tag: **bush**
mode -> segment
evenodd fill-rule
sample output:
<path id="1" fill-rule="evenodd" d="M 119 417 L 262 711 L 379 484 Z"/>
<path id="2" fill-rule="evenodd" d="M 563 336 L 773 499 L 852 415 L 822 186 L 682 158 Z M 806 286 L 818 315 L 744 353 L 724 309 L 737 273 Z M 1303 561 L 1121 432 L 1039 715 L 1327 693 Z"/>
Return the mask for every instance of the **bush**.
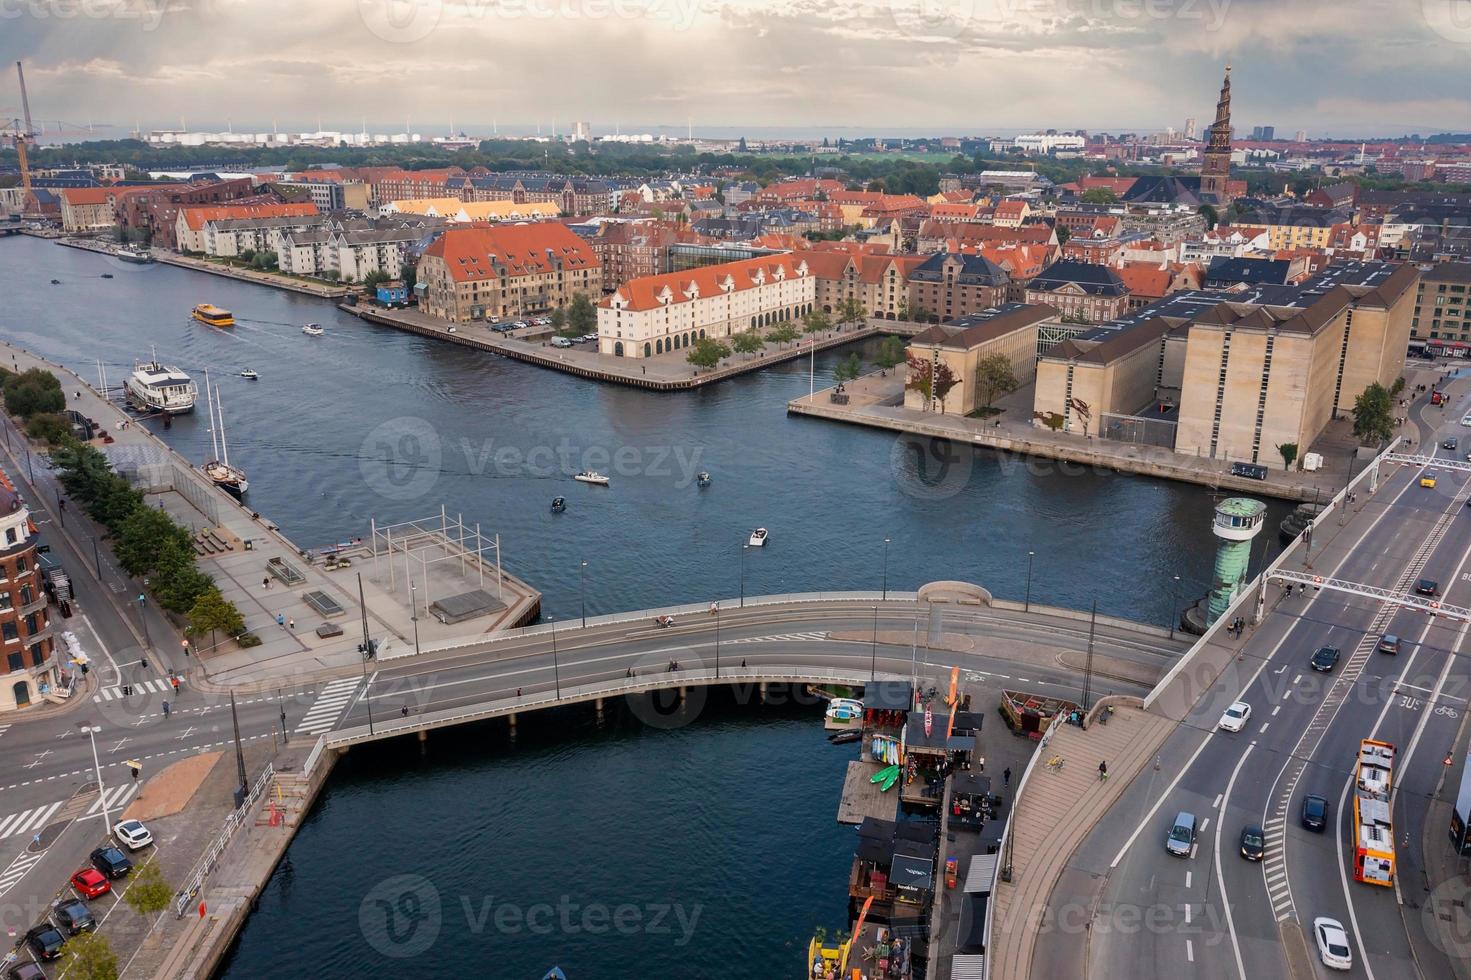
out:
<path id="1" fill-rule="evenodd" d="M 37 369 L 30 369 L 18 375 L 12 375 L 5 380 L 3 391 L 6 411 L 24 420 L 41 413 L 58 413 L 65 409 L 65 397 L 58 379 L 48 371 Z"/>
<path id="2" fill-rule="evenodd" d="M 68 418 L 59 414 L 46 413 L 33 416 L 27 422 L 25 428 L 26 433 L 30 438 L 42 441 L 54 446 L 59 445 L 71 436 L 71 425 Z"/>
<path id="3" fill-rule="evenodd" d="M 262 641 L 258 636 L 252 633 L 246 633 L 239 635 L 236 639 L 240 648 L 249 648 L 261 645 Z"/>

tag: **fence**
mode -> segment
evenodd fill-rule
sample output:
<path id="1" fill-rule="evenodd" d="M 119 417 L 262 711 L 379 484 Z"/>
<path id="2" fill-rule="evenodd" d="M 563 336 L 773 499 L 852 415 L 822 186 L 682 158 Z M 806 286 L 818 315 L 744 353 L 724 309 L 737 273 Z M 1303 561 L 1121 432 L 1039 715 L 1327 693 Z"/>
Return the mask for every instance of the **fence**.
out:
<path id="1" fill-rule="evenodd" d="M 220 522 L 217 496 L 197 479 L 190 474 L 180 471 L 178 465 L 173 465 L 173 488 L 209 519 L 212 525 L 219 526 Z"/>
<path id="2" fill-rule="evenodd" d="M 176 918 L 182 918 L 191 902 L 199 893 L 208 874 L 214 870 L 221 855 L 274 775 L 274 768 L 269 762 L 256 780 L 242 804 L 227 817 L 220 833 L 191 872 L 184 885 L 177 894 L 174 903 Z"/>
<path id="3" fill-rule="evenodd" d="M 1101 413 L 1099 434 L 1101 438 L 1138 445 L 1153 445 L 1173 450 L 1175 446 L 1177 423 L 1169 420 L 1111 413 Z"/>

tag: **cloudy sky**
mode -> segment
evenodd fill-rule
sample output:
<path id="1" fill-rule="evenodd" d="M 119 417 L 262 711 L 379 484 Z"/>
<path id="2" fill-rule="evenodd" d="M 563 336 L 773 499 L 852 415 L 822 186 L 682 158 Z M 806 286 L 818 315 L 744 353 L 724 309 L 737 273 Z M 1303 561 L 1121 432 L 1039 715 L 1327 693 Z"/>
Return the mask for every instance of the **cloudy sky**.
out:
<path id="1" fill-rule="evenodd" d="M 817 132 L 842 126 L 877 134 L 922 129 L 943 134 L 974 134 L 1046 127 L 1104 130 L 1181 128 L 1187 115 L 1209 123 L 1223 66 L 1233 63 L 1234 120 L 1239 130 L 1272 123 L 1280 134 L 1365 135 L 1471 129 L 1471 0 L 528 0 L 0 0 L 0 57 L 24 60 L 34 113 L 39 119 L 153 128 L 188 122 L 191 129 L 317 128 L 357 130 L 365 116 L 369 130 L 444 132 L 449 122 L 473 132 L 590 120 L 596 132 L 692 124 L 699 130 Z M 15 115 L 20 100 L 9 68 L 0 77 L 0 118 Z"/>

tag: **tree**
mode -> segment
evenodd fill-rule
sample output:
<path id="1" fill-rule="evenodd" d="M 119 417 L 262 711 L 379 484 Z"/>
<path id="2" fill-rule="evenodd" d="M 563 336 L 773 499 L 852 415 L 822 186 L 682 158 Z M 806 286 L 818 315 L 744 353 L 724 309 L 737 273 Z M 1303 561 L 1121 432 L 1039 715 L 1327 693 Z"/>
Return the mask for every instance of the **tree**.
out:
<path id="1" fill-rule="evenodd" d="M 1298 455 L 1299 446 L 1295 443 L 1283 443 L 1276 447 L 1283 459 L 1285 469 L 1291 469 L 1292 466 Z"/>
<path id="2" fill-rule="evenodd" d="M 558 336 L 580 336 L 571 332 L 567 325 L 567 314 L 565 309 L 558 307 L 551 312 L 549 316 L 553 330 Z"/>
<path id="3" fill-rule="evenodd" d="M 903 342 L 897 337 L 889 336 L 882 340 L 874 357 L 874 363 L 881 369 L 881 373 L 886 376 L 886 372 L 905 361 L 905 350 Z"/>
<path id="4" fill-rule="evenodd" d="M 909 356 L 907 363 L 909 375 L 905 388 L 920 392 L 927 401 L 933 400 L 939 403 L 941 412 L 944 413 L 944 400 L 947 394 L 959 381 L 944 360 L 935 363 L 925 357 Z"/>
<path id="5" fill-rule="evenodd" d="M 119 562 L 130 575 L 141 577 L 160 569 L 161 559 L 171 547 L 187 551 L 190 547 L 188 532 L 173 521 L 165 511 L 145 506 L 138 509 L 128 516 L 119 527 L 114 544 L 114 550 Z"/>
<path id="6" fill-rule="evenodd" d="M 195 634 L 209 633 L 211 648 L 215 643 L 214 634 L 218 631 L 234 638 L 245 631 L 245 623 L 238 609 L 231 603 L 224 599 L 218 588 L 210 586 L 198 598 L 188 613 L 188 632 Z"/>
<path id="7" fill-rule="evenodd" d="M 114 533 L 134 511 L 145 506 L 142 494 L 131 486 L 125 479 L 115 474 L 109 474 L 99 487 L 96 499 L 87 509 L 88 513 Z"/>
<path id="8" fill-rule="evenodd" d="M 196 567 L 192 550 L 173 541 L 169 541 L 159 556 L 157 568 L 151 580 L 151 586 L 161 606 L 171 612 L 182 614 L 187 613 L 197 601 L 212 585 L 212 580 Z"/>
<path id="9" fill-rule="evenodd" d="M 1004 354 L 996 353 L 982 358 L 978 361 L 975 381 L 978 395 L 984 408 L 990 409 L 996 396 L 1009 393 L 1016 390 L 1020 383 L 1016 376 L 1010 360 Z"/>
<path id="10" fill-rule="evenodd" d="M 1096 204 L 1113 204 L 1118 202 L 1118 196 L 1110 189 L 1103 187 L 1095 187 L 1084 191 L 1080 198 L 1083 203 Z"/>
<path id="11" fill-rule="evenodd" d="M 240 260 L 246 263 L 252 263 L 256 254 L 257 254 L 255 249 L 250 248 L 246 248 L 240 251 L 239 256 Z"/>
<path id="12" fill-rule="evenodd" d="M 141 917 L 146 918 L 156 915 L 168 908 L 172 901 L 174 890 L 164 877 L 157 861 L 149 861 L 136 869 L 132 876 L 132 880 L 123 896 L 124 901 Z"/>
<path id="13" fill-rule="evenodd" d="M 1201 204 L 1197 211 L 1205 220 L 1206 230 L 1213 230 L 1220 222 L 1219 214 L 1215 208 L 1209 204 Z"/>
<path id="14" fill-rule="evenodd" d="M 67 974 L 80 980 L 117 980 L 119 973 L 118 961 L 105 935 L 97 932 L 82 932 L 68 940 L 65 949 L 68 956 Z"/>
<path id="15" fill-rule="evenodd" d="M 65 409 L 65 396 L 58 379 L 47 370 L 33 368 L 18 374 L 13 374 L 6 379 L 3 390 L 5 408 L 11 414 L 23 419 L 42 413 L 59 413 Z"/>
<path id="16" fill-rule="evenodd" d="M 363 285 L 365 289 L 372 290 L 378 285 L 392 280 L 388 273 L 380 271 L 374 271 L 366 275 L 363 279 Z"/>
<path id="17" fill-rule="evenodd" d="M 734 350 L 740 353 L 750 355 L 763 349 L 766 341 L 757 329 L 751 329 L 734 334 L 731 341 Z"/>
<path id="18" fill-rule="evenodd" d="M 573 298 L 567 308 L 567 325 L 573 331 L 573 335 L 578 336 L 597 332 L 597 312 L 589 298 L 584 294 L 578 293 Z"/>
<path id="19" fill-rule="evenodd" d="M 44 413 L 32 416 L 26 423 L 25 431 L 30 438 L 43 441 L 53 446 L 58 445 L 72 436 L 70 420 L 62 414 Z"/>
<path id="20" fill-rule="evenodd" d="M 1395 381 L 1391 387 L 1389 392 L 1392 397 L 1397 397 L 1403 392 L 1406 383 L 1404 378 L 1401 374 Z"/>
<path id="21" fill-rule="evenodd" d="M 837 321 L 840 325 L 844 324 L 861 322 L 866 319 L 867 313 L 861 301 L 854 297 L 846 297 L 837 305 Z"/>
<path id="22" fill-rule="evenodd" d="M 862 363 L 858 353 L 853 353 L 847 358 L 839 362 L 834 369 L 834 377 L 840 384 L 857 379 L 862 374 Z"/>
<path id="23" fill-rule="evenodd" d="M 766 334 L 766 339 L 775 343 L 780 347 L 784 343 L 796 340 L 801 335 L 796 327 L 789 323 L 782 323 Z"/>
<path id="24" fill-rule="evenodd" d="M 813 310 L 805 315 L 803 319 L 803 331 L 809 334 L 821 333 L 831 329 L 832 323 L 828 315 L 819 310 Z"/>
<path id="25" fill-rule="evenodd" d="M 1059 246 L 1065 245 L 1071 236 L 1070 228 L 1062 225 L 1057 225 L 1054 230 L 1057 238 Z"/>
<path id="26" fill-rule="evenodd" d="M 687 355 L 687 361 L 695 366 L 708 369 L 713 368 L 718 365 L 721 360 L 731 355 L 731 348 L 725 344 L 712 338 L 698 338 L 693 344 Z"/>
<path id="27" fill-rule="evenodd" d="M 408 292 L 412 295 L 417 283 L 417 272 L 416 267 L 412 262 L 406 261 L 402 264 L 399 276 Z"/>
<path id="28" fill-rule="evenodd" d="M 1364 445 L 1376 445 L 1388 441 L 1393 435 L 1392 401 L 1387 389 L 1376 381 L 1370 384 L 1355 400 L 1353 411 L 1354 420 L 1353 433 Z"/>

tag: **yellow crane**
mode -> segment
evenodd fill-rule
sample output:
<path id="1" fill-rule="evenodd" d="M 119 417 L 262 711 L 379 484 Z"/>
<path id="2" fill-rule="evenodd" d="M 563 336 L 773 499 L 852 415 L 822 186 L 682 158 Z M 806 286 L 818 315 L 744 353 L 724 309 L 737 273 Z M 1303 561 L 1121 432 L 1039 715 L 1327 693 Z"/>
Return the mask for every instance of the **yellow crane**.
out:
<path id="1" fill-rule="evenodd" d="M 31 178 L 28 157 L 28 146 L 35 144 L 36 138 L 32 124 L 30 111 L 21 62 L 17 61 L 16 66 L 24 119 L 13 119 L 13 132 L 8 135 L 14 146 L 17 154 L 22 186 L 21 208 L 23 216 L 30 216 L 38 214 L 40 210 L 32 191 Z"/>

